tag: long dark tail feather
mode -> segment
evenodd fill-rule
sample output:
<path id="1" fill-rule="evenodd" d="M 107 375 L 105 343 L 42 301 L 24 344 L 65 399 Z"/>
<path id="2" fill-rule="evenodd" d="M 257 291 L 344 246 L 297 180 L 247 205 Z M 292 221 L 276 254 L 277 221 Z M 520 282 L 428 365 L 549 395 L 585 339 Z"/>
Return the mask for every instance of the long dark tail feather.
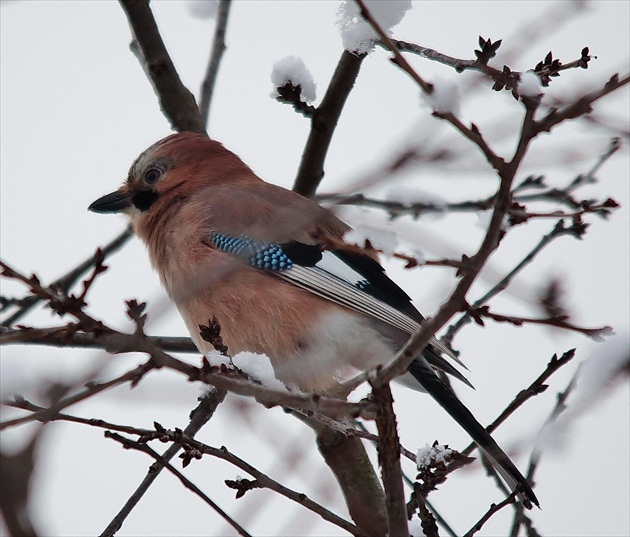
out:
<path id="1" fill-rule="evenodd" d="M 441 380 L 431 368 L 424 356 L 418 358 L 409 366 L 408 371 L 422 386 L 468 433 L 497 470 L 512 490 L 517 491 L 525 507 L 530 508 L 532 503 L 539 507 L 538 499 L 527 480 L 485 429 L 457 397 L 453 391 Z"/>

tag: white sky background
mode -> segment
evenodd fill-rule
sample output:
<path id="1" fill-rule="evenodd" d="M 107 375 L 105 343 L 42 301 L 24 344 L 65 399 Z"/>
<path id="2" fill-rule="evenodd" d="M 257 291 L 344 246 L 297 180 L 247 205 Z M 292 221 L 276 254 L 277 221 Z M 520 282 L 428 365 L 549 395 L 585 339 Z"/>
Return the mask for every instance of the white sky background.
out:
<path id="1" fill-rule="evenodd" d="M 128 47 L 131 33 L 117 2 L 4 1 L 1 5 L 1 256 L 12 266 L 52 282 L 124 229 L 123 219 L 91 214 L 85 208 L 96 198 L 117 188 L 137 154 L 170 131 L 148 81 Z M 262 178 L 290 188 L 310 125 L 301 115 L 269 98 L 272 64 L 288 54 L 302 58 L 316 80 L 319 103 L 342 49 L 335 23 L 338 2 L 236 2 L 232 5 L 225 54 L 211 112 L 210 134 L 240 155 Z M 584 45 L 597 57 L 587 71 L 573 70 L 552 82 L 549 95 L 572 96 L 602 84 L 613 72 L 628 72 L 629 2 L 593 2 L 565 24 L 556 21 L 536 39 L 513 41 L 522 25 L 539 18 L 556 3 L 538 2 L 416 2 L 393 35 L 459 57 L 471 58 L 479 35 L 504 40 L 503 49 L 519 50 L 519 57 L 491 61 L 520 70 L 531 68 L 551 50 L 563 61 L 575 60 Z M 563 447 L 545 452 L 537 474 L 537 492 L 543 509 L 531 514 L 542 535 L 629 535 L 629 386 L 617 386 L 573 423 Z M 575 323 L 586 326 L 610 325 L 628 342 L 628 149 L 626 144 L 598 175 L 600 183 L 579 192 L 599 198 L 612 197 L 624 205 L 608 222 L 588 216 L 592 226 L 582 242 L 566 237 L 552 244 L 492 307 L 497 312 L 536 316 L 531 304 L 539 287 L 551 276 L 562 277 Z M 532 440 L 581 360 L 606 355 L 610 349 L 580 335 L 533 327 L 517 328 L 489 324 L 487 328 L 467 327 L 455 340 L 477 389 L 458 391 L 483 424 L 492 421 L 519 390 L 534 381 L 552 355 L 578 346 L 576 363 L 552 378 L 550 389 L 517 413 L 495 435 L 524 471 Z M 143 477 L 150 462 L 145 455 L 124 451 L 95 429 L 69 424 L 47 424 L 34 489 L 35 512 L 43 535 L 74 536 L 100 533 Z M 378 50 L 365 60 L 331 146 L 321 192 L 339 191 L 416 142 L 467 150 L 467 144 L 420 106 L 418 88 Z M 313 449 L 312 433 L 279 410 L 243 412 L 250 402 L 231 397 L 198 438 L 215 446 L 224 445 L 262 470 L 343 514 L 345 510 L 331 478 Z M 163 293 L 139 241 L 134 240 L 109 260 L 110 269 L 90 292 L 90 312 L 117 328 L 131 330 L 122 301 L 133 297 L 149 301 L 148 333 L 184 336 L 185 328 Z M 192 463 L 186 474 L 254 535 L 338 535 L 336 528 L 325 523 L 269 493 L 255 490 L 236 502 L 222 481 L 244 473 L 212 459 Z M 97 369 L 99 379 L 108 379 L 142 361 L 143 356 L 109 356 L 102 352 L 8 347 L 1 348 L 2 399 L 16 392 L 36 401 L 38 385 L 51 379 L 81 382 Z M 132 391 L 125 387 L 69 409 L 70 413 L 148 428 L 155 419 L 167 427 L 185 426 L 199 389 L 173 373 L 153 373 Z M 218 517 L 165 472 L 123 526 L 118 535 L 225 535 L 231 532 Z M 520 175 L 544 174 L 559 187 L 590 168 L 612 134 L 580 121 L 537 139 Z M 207 61 L 214 23 L 191 17 L 183 1 L 152 3 L 164 39 L 184 83 L 197 95 Z M 380 194 L 395 185 L 414 186 L 450 200 L 484 197 L 497 183 L 477 151 L 468 149 L 462 158 L 445 166 L 422 164 L 369 193 Z M 456 215 L 445 218 L 402 219 L 392 227 L 429 258 L 471 253 L 484 233 L 475 215 Z M 436 439 L 459 450 L 469 444 L 465 433 L 428 398 L 396 386 L 394 394 L 403 444 L 413 451 Z M 501 496 L 478 467 L 458 473 L 430 497 L 458 532 L 464 532 Z M 503 155 L 510 155 L 522 109 L 507 92 L 496 94 L 486 80 L 462 106 L 462 119 L 474 122 Z M 408 290 L 423 313 L 432 314 L 454 284 L 450 270 L 430 268 L 406 272 L 392 262 L 387 269 Z M 550 220 L 514 229 L 470 296 L 474 299 L 515 264 L 553 226 Z M 597 105 L 595 109 L 628 129 L 628 88 Z M 464 87 L 477 77 L 408 56 L 423 77 L 450 77 Z M 482 535 L 504 534 L 512 518 L 507 509 L 483 529 Z M 34 427 L 3 433 L 3 448 L 21 445 Z M 386 222 L 382 214 L 345 210 L 348 221 Z M 47 312 L 38 312 L 22 321 L 33 326 L 59 324 Z M 2 294 L 19 295 L 22 287 L 2 281 Z"/>

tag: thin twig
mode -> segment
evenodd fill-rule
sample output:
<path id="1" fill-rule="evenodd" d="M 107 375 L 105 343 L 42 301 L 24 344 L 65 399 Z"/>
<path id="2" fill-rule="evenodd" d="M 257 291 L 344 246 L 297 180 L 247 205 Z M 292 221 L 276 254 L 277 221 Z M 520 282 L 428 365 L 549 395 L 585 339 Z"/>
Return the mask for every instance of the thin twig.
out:
<path id="1" fill-rule="evenodd" d="M 469 200 L 458 202 L 433 203 L 429 202 L 406 202 L 391 200 L 382 200 L 368 197 L 360 193 L 347 195 L 343 194 L 333 194 L 317 195 L 317 202 L 378 208 L 386 211 L 392 219 L 406 214 L 416 218 L 423 214 L 455 212 L 461 213 L 485 211 L 492 207 L 493 197 L 477 200 Z M 575 210 L 571 212 L 555 211 L 545 213 L 527 212 L 516 208 L 508 210 L 508 215 L 521 221 L 532 218 L 569 218 L 593 213 L 604 215 L 616 206 L 611 206 L 611 200 L 587 204 L 576 201 L 569 194 L 562 189 L 551 188 L 544 191 L 531 194 L 514 195 L 513 200 L 517 203 L 532 201 L 545 201 L 568 205 Z"/>
<path id="2" fill-rule="evenodd" d="M 45 419 L 41 418 L 39 421 L 45 422 L 60 421 L 64 421 L 81 424 L 104 429 L 136 435 L 151 434 L 154 430 L 143 429 L 136 427 L 117 424 L 96 418 L 84 418 L 59 412 L 52 416 Z M 33 403 L 25 399 L 17 398 L 15 401 L 9 401 L 1 403 L 7 406 L 33 412 L 43 412 L 49 409 Z"/>
<path id="3" fill-rule="evenodd" d="M 258 488 L 266 488 L 272 490 L 312 511 L 325 520 L 356 536 L 365 537 L 366 534 L 354 525 L 333 513 L 304 494 L 293 490 L 276 481 L 247 462 L 231 452 L 226 447 L 216 448 L 196 440 L 181 431 L 160 429 L 140 440 L 144 442 L 157 438 L 161 440 L 167 439 L 184 448 L 186 452 L 182 457 L 184 461 L 204 455 L 209 455 L 228 462 L 251 475 L 256 481 Z"/>
<path id="4" fill-rule="evenodd" d="M 75 283 L 89 270 L 94 266 L 94 262 L 96 258 L 96 254 L 93 255 L 61 277 L 51 284 L 66 293 L 70 290 Z M 42 301 L 42 297 L 29 296 L 22 300 L 20 309 L 2 322 L 0 326 L 7 327 L 14 325 L 37 304 Z M 131 227 L 129 226 L 119 235 L 112 240 L 101 249 L 104 259 L 124 246 L 133 234 Z"/>
<path id="5" fill-rule="evenodd" d="M 425 94 L 430 95 L 433 93 L 433 86 L 422 78 L 410 65 L 387 34 L 381 27 L 366 6 L 363 0 L 355 0 L 361 9 L 361 14 L 372 27 L 379 36 L 381 40 L 393 54 L 392 62 L 409 75 L 417 84 Z M 438 117 L 447 121 L 465 137 L 478 147 L 495 170 L 500 171 L 504 166 L 504 160 L 497 155 L 492 150 L 476 127 L 468 128 L 451 112 L 442 113 L 434 112 L 434 116 Z"/>
<path id="6" fill-rule="evenodd" d="M 542 250 L 557 238 L 566 235 L 575 234 L 571 227 L 565 227 L 561 219 L 548 234 L 543 236 L 539 242 L 517 265 L 486 293 L 472 304 L 472 308 L 479 308 L 507 288 L 512 281 L 525 267 L 529 265 Z M 458 320 L 449 327 L 446 333 L 440 340 L 450 345 L 458 332 L 466 325 L 472 323 L 472 318 L 470 313 L 464 313 Z"/>
<path id="7" fill-rule="evenodd" d="M 0 430 L 34 421 L 47 421 L 54 420 L 61 410 L 86 399 L 91 397 L 96 394 L 112 387 L 128 382 L 137 381 L 155 366 L 149 359 L 147 362 L 109 381 L 100 383 L 91 383 L 82 391 L 76 394 L 60 400 L 49 407 L 18 418 L 11 419 L 0 422 Z"/>
<path id="8" fill-rule="evenodd" d="M 229 12 L 231 5 L 231 0 L 220 0 L 219 5 L 211 55 L 203 82 L 201 88 L 200 97 L 199 112 L 206 128 L 208 127 L 210 108 L 220 64 L 223 55 L 226 49 L 225 37 Z"/>
<path id="9" fill-rule="evenodd" d="M 66 348 L 70 347 L 104 349 L 102 336 L 92 333 L 76 332 L 74 324 L 45 328 L 32 328 L 26 327 L 13 329 L 0 327 L 0 345 L 18 344 L 23 345 L 41 345 Z M 192 353 L 200 353 L 190 337 L 178 337 L 146 336 L 148 341 L 161 350 L 167 352 Z"/>
<path id="10" fill-rule="evenodd" d="M 323 519 L 358 537 L 365 537 L 366 534 L 354 525 L 340 517 L 306 496 L 305 494 L 297 492 L 285 486 L 269 477 L 252 466 L 244 460 L 233 454 L 224 447 L 214 452 L 213 455 L 221 458 L 252 475 L 261 486 L 274 491 L 299 504 L 317 514 Z"/>
<path id="11" fill-rule="evenodd" d="M 382 369 L 379 375 L 381 382 L 387 382 L 404 373 L 409 365 L 428 343 L 431 337 L 457 312 L 465 308 L 466 295 L 492 253 L 498 248 L 502 233 L 502 226 L 503 220 L 511 204 L 511 191 L 516 172 L 520 163 L 524 157 L 529 142 L 534 134 L 530 128 L 532 123 L 536 105 L 533 103 L 526 108 L 526 113 L 522 124 L 519 142 L 512 160 L 501 167 L 499 173 L 501 180 L 494 202 L 494 207 L 488 229 L 480 247 L 477 252 L 467 260 L 468 266 L 464 271 L 460 281 L 455 287 L 447 301 L 440 307 L 435 316 L 425 321 L 420 328 L 398 352 L 394 360 Z"/>
<path id="12" fill-rule="evenodd" d="M 108 525 L 101 535 L 101 537 L 111 537 L 121 528 L 124 521 L 157 478 L 164 467 L 166 462 L 170 461 L 181 449 L 179 445 L 173 444 L 168 448 L 157 462 L 151 466 L 143 480 L 121 509 Z M 222 402 L 225 396 L 225 391 L 217 390 L 202 397 L 200 403 L 190 414 L 190 421 L 183 433 L 192 439 L 202 427 L 210 420 L 219 404 Z"/>
<path id="13" fill-rule="evenodd" d="M 186 488 L 190 490 L 216 511 L 221 517 L 241 535 L 245 537 L 251 537 L 251 535 L 235 521 L 201 490 L 178 470 L 173 467 L 167 460 L 152 449 L 146 445 L 128 439 L 116 433 L 106 431 L 105 437 L 110 438 L 122 444 L 125 449 L 133 449 L 147 454 L 154 458 L 158 464 L 166 468 L 178 478 Z"/>
<path id="14" fill-rule="evenodd" d="M 557 394 L 556 399 L 556 403 L 550 415 L 542 426 L 544 428 L 557 419 L 560 414 L 566 410 L 565 402 L 568 397 L 575 387 L 579 374 L 580 370 L 579 368 L 572 377 L 565 390 Z M 521 524 L 527 527 L 527 535 L 535 536 L 539 535 L 536 531 L 532 531 L 532 521 L 523 510 L 522 505 L 517 505 L 516 508 L 510 533 L 510 537 L 517 537 Z M 542 455 L 542 451 L 539 447 L 532 451 L 527 472 L 527 478 L 530 483 L 534 483 L 534 476 Z"/>
<path id="15" fill-rule="evenodd" d="M 553 127 L 569 119 L 573 119 L 588 114 L 592 110 L 592 106 L 596 101 L 630 83 L 630 75 L 626 74 L 623 76 L 613 75 L 609 81 L 601 88 L 593 91 L 583 96 L 559 110 L 553 109 L 543 118 L 535 122 L 535 127 L 538 133 L 545 132 L 550 132 Z"/>
<path id="16" fill-rule="evenodd" d="M 525 108 L 525 116 L 521 125 L 521 130 L 516 150 L 510 162 L 506 162 L 495 154 L 482 137 L 477 128 L 466 128 L 452 113 L 434 114 L 448 121 L 461 133 L 474 143 L 484 154 L 489 163 L 497 172 L 501 180 L 496 195 L 490 224 L 483 241 L 476 254 L 469 259 L 467 268 L 463 272 L 462 278 L 449 297 L 433 318 L 426 320 L 421 327 L 400 350 L 393 361 L 382 369 L 379 375 L 380 381 L 385 383 L 404 373 L 409 365 L 428 343 L 431 337 L 457 312 L 465 307 L 465 297 L 484 265 L 498 246 L 502 235 L 502 226 L 503 220 L 511 204 L 511 189 L 517 171 L 531 140 L 537 133 L 534 127 L 534 115 L 539 103 L 534 100 L 523 101 Z M 356 0 L 361 9 L 362 16 L 366 19 L 395 56 L 395 63 L 415 80 L 425 93 L 431 94 L 432 88 L 411 67 L 372 16 L 362 0 Z"/>
<path id="17" fill-rule="evenodd" d="M 570 362 L 575 356 L 575 349 L 571 349 L 563 354 L 560 358 L 554 354 L 542 374 L 532 382 L 529 387 L 519 392 L 513 400 L 493 422 L 485 428 L 490 435 L 515 412 L 519 408 L 530 399 L 544 392 L 548 387 L 546 381 L 561 368 Z M 476 443 L 472 443 L 460 452 L 464 455 L 469 455 L 476 447 Z"/>
<path id="18" fill-rule="evenodd" d="M 493 313 L 487 306 L 477 309 L 468 309 L 475 320 L 475 321 L 483 325 L 483 318 L 489 318 L 496 322 L 505 322 L 517 326 L 521 326 L 525 324 L 532 324 L 543 325 L 570 331 L 574 331 L 582 334 L 596 341 L 603 341 L 605 336 L 609 336 L 614 335 L 614 331 L 610 326 L 596 327 L 596 328 L 577 326 L 568 322 L 568 315 L 564 314 L 552 316 L 544 318 L 529 318 L 517 316 L 512 316 Z"/>
<path id="19" fill-rule="evenodd" d="M 478 71 L 483 73 L 493 80 L 500 80 L 505 71 L 492 67 L 486 63 L 481 62 L 477 59 L 473 60 L 466 60 L 449 56 L 427 47 L 399 40 L 392 39 L 392 43 L 401 51 L 410 52 L 424 58 L 452 67 L 458 72 L 462 72 L 466 70 L 471 70 Z M 581 60 L 576 60 L 571 62 L 563 63 L 551 72 L 555 73 L 574 68 L 580 68 L 584 65 Z M 550 69 L 543 69 L 536 72 L 541 76 L 549 76 Z M 516 75 L 523 74 L 517 71 L 509 71 Z M 384 43 L 378 42 L 381 47 L 388 48 Z"/>
<path id="20" fill-rule="evenodd" d="M 498 504 L 492 504 L 488 510 L 483 516 L 463 537 L 473 537 L 476 533 L 480 531 L 487 521 L 495 514 L 502 509 L 508 505 L 515 503 L 517 493 L 514 491 Z"/>

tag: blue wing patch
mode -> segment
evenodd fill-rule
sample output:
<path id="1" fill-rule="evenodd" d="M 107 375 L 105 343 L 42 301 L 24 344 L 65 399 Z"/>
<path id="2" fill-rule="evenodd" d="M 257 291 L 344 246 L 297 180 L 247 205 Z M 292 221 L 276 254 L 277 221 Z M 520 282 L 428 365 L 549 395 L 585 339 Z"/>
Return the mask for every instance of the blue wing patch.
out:
<path id="1" fill-rule="evenodd" d="M 236 256 L 242 259 L 253 267 L 264 270 L 279 271 L 290 270 L 293 266 L 293 261 L 283 250 L 282 245 L 275 243 L 266 243 L 246 236 L 235 237 L 213 232 L 211 235 L 211 239 L 214 245 L 219 249 L 225 252 Z"/>

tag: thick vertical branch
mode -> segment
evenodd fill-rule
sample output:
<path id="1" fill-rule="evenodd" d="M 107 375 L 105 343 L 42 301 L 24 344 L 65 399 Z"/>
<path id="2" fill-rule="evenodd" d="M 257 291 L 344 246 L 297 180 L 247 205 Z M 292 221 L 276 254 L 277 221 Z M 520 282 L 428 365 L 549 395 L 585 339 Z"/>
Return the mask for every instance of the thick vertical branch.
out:
<path id="1" fill-rule="evenodd" d="M 334 73 L 330 84 L 320 105 L 313 114 L 310 132 L 294 184 L 293 191 L 308 197 L 313 197 L 324 175 L 324 162 L 339 118 L 348 96 L 353 87 L 365 54 L 357 55 L 344 50 Z"/>
<path id="2" fill-rule="evenodd" d="M 348 437 L 336 431 L 315 425 L 317 432 L 317 445 L 326 463 L 334 474 L 346 501 L 347 506 L 352 519 L 356 525 L 368 535 L 376 537 L 386 536 L 387 532 L 387 518 L 385 510 L 385 498 L 377 476 L 360 438 L 356 437 Z"/>
<path id="3" fill-rule="evenodd" d="M 372 390 L 377 409 L 376 423 L 379 435 L 378 452 L 386 498 L 385 502 L 388 518 L 388 536 L 403 536 L 408 535 L 408 528 L 406 506 L 403 487 L 403 476 L 400 461 L 400 444 L 397 432 L 397 423 L 396 416 L 393 410 L 393 399 L 389 383 L 373 383 Z"/>
<path id="4" fill-rule="evenodd" d="M 186 131 L 205 133 L 205 127 L 193 95 L 183 84 L 167 51 L 161 36 L 149 4 L 148 0 L 119 0 L 131 26 L 137 44 L 141 53 L 141 63 L 152 83 L 160 102 L 160 108 L 175 130 L 179 132 Z"/>

